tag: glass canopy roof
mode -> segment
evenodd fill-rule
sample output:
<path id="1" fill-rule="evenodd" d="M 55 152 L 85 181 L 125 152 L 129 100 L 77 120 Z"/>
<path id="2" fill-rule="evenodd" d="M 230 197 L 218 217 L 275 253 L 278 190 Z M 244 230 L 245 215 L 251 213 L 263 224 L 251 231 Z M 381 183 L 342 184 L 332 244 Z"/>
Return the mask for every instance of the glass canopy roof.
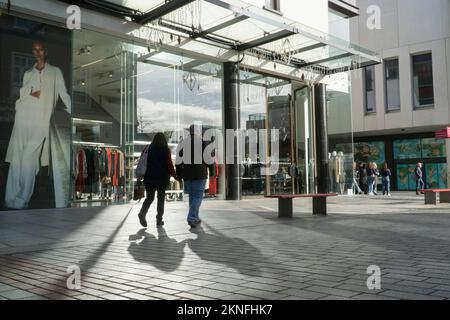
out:
<path id="1" fill-rule="evenodd" d="M 84 0 L 79 4 L 87 3 L 93 9 L 93 3 L 104 11 L 105 7 L 117 6 L 115 14 L 119 11 L 123 12 L 124 18 L 136 22 L 136 28 L 129 35 L 145 40 L 150 48 L 175 48 L 224 61 L 239 61 L 242 67 L 262 71 L 273 71 L 296 78 L 307 72 L 322 75 L 328 75 L 382 62 L 380 57 L 373 52 L 300 23 L 286 18 L 271 11 L 248 4 L 240 0 Z"/>

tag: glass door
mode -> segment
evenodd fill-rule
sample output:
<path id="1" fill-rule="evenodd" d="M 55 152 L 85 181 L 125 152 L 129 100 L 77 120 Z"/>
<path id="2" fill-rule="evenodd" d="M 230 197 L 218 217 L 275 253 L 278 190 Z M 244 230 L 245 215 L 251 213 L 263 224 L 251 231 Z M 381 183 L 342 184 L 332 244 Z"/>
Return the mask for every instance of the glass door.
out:
<path id="1" fill-rule="evenodd" d="M 298 169 L 298 176 L 295 180 L 295 191 L 299 194 L 307 194 L 315 192 L 315 178 L 314 145 L 313 119 L 312 106 L 311 91 L 309 87 L 305 86 L 294 91 L 294 108 L 295 130 L 295 153 L 296 165 Z"/>
<path id="2" fill-rule="evenodd" d="M 291 85 L 289 81 L 279 79 L 275 79 L 267 83 L 267 114 L 266 127 L 268 131 L 267 149 L 268 153 L 266 159 L 270 159 L 270 174 L 266 176 L 266 194 L 290 194 L 294 193 L 293 179 L 290 173 L 290 169 L 293 157 L 293 140 L 292 109 Z M 272 150 L 272 142 L 274 132 L 277 132 L 278 138 L 278 150 Z"/>

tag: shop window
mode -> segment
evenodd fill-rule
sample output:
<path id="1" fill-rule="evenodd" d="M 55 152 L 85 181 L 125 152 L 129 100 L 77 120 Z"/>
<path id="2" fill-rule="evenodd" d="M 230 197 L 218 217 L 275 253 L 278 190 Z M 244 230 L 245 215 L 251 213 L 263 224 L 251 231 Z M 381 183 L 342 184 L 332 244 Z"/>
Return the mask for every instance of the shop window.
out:
<path id="1" fill-rule="evenodd" d="M 434 96 L 433 79 L 432 56 L 431 52 L 426 54 L 416 55 L 412 57 L 413 71 L 413 84 L 414 104 L 415 108 L 430 106 L 434 106 Z"/>
<path id="2" fill-rule="evenodd" d="M 365 162 L 363 163 L 374 162 L 379 166 L 381 166 L 386 159 L 385 150 L 385 145 L 383 141 L 375 141 L 373 142 L 363 142 L 355 143 L 354 147 L 355 149 L 355 160 L 358 162 Z"/>
<path id="3" fill-rule="evenodd" d="M 385 79 L 386 101 L 386 109 L 388 112 L 398 110 L 400 109 L 400 96 L 399 73 L 399 62 L 398 58 L 395 59 L 385 60 Z"/>
<path id="4" fill-rule="evenodd" d="M 363 69 L 364 75 L 364 89 L 365 105 L 365 109 L 366 113 L 374 113 L 376 112 L 376 108 L 375 85 L 375 67 L 373 66 L 368 66 L 370 67 L 366 67 Z"/>
<path id="5" fill-rule="evenodd" d="M 394 159 L 398 160 L 407 159 L 420 159 L 422 155 L 421 154 L 422 151 L 420 139 L 407 139 L 402 140 L 394 140 L 393 144 L 394 148 Z"/>

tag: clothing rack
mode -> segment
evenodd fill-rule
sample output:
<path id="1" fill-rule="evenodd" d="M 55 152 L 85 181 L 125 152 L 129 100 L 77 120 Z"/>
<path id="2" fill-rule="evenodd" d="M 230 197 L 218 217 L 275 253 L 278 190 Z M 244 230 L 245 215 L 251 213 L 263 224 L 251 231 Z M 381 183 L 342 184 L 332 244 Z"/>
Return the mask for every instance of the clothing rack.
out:
<path id="1" fill-rule="evenodd" d="M 121 147 L 116 145 L 101 143 L 90 142 L 76 141 L 72 141 L 72 144 L 76 144 L 82 146 L 95 146 L 100 147 L 111 148 L 120 149 Z"/>
<path id="2" fill-rule="evenodd" d="M 73 141 L 73 145 L 74 153 L 73 157 L 75 174 L 74 200 L 78 202 L 84 202 L 83 195 L 88 195 L 87 201 L 111 201 L 113 196 L 116 201 L 125 193 L 125 184 L 124 180 L 125 176 L 122 171 L 122 175 L 116 171 L 113 175 L 109 174 L 103 175 L 101 170 L 100 158 L 93 160 L 92 155 L 88 163 L 86 157 L 88 151 L 102 154 L 101 159 L 105 160 L 106 152 L 110 153 L 107 171 L 114 170 L 123 170 L 124 166 L 125 155 L 119 146 L 103 143 L 91 142 Z M 112 170 L 110 166 L 115 166 Z M 91 170 L 90 172 L 86 173 L 87 170 Z"/>

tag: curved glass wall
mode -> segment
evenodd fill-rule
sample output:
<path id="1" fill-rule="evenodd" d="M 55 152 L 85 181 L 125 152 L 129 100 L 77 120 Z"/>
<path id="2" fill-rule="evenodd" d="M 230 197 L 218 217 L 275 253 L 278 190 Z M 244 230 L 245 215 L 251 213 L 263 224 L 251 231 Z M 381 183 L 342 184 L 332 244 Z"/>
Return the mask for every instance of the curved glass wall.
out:
<path id="1" fill-rule="evenodd" d="M 353 139 L 352 116 L 350 86 L 349 73 L 343 73 L 332 76 L 327 87 L 328 115 L 329 163 L 329 192 L 340 194 L 353 194 L 357 189 L 355 184 L 354 175 Z"/>
<path id="2" fill-rule="evenodd" d="M 108 202 L 120 202 L 132 199 L 133 187 L 132 181 L 133 173 L 133 163 L 130 157 L 133 152 L 133 120 L 135 56 L 132 52 L 132 45 L 119 40 L 111 36 L 87 30 L 76 30 L 73 34 L 73 77 L 72 86 L 73 102 L 72 125 L 72 198 L 75 203 Z"/>
<path id="3" fill-rule="evenodd" d="M 246 196 L 266 194 L 288 194 L 293 192 L 293 180 L 289 173 L 289 168 L 293 159 L 293 123 L 291 101 L 292 86 L 289 81 L 246 71 L 240 71 L 240 128 L 249 131 L 254 130 L 257 134 L 255 141 L 246 137 L 244 152 L 244 160 L 241 166 L 242 196 Z M 277 150 L 273 150 L 271 140 L 277 139 Z M 260 172 L 264 166 L 268 170 L 265 175 Z M 267 134 L 260 135 L 260 130 L 266 130 Z M 277 137 L 272 136 L 274 129 L 277 133 Z M 271 157 L 269 166 L 268 158 Z"/>
<path id="4" fill-rule="evenodd" d="M 216 137 L 217 146 L 222 146 L 223 133 L 222 110 L 222 66 L 217 64 L 160 51 L 147 52 L 147 48 L 135 47 L 137 58 L 137 71 L 135 77 L 137 91 L 135 123 L 135 156 L 137 160 L 145 145 L 149 144 L 157 132 L 163 132 L 168 140 L 173 156 L 173 160 L 175 164 L 175 152 L 185 133 L 192 124 L 201 125 L 204 133 L 208 132 Z M 214 177 L 210 177 L 207 183 L 205 197 L 218 198 L 224 198 L 224 167 L 219 162 L 217 153 Z M 168 194 L 168 200 L 182 199 L 182 186 L 179 182 L 172 179 Z M 205 134 L 204 139 L 210 140 Z M 222 152 L 217 149 L 218 153 Z"/>

